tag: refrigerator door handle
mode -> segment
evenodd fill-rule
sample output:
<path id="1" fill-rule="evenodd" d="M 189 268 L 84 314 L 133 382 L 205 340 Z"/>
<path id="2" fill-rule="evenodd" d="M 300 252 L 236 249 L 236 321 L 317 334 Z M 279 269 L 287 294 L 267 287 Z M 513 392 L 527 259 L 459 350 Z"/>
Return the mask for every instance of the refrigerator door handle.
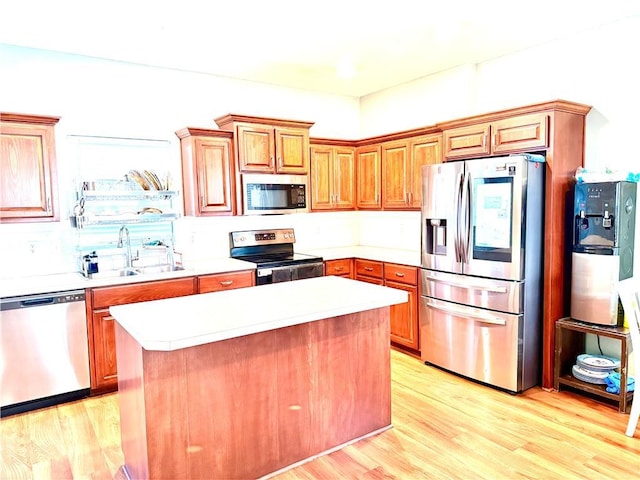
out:
<path id="1" fill-rule="evenodd" d="M 463 262 L 468 263 L 469 259 L 470 231 L 470 204 L 469 200 L 470 196 L 470 176 L 468 170 L 464 174 L 461 190 L 462 205 L 461 206 L 462 216 L 461 227 L 459 231 L 460 239 L 460 248 L 461 252 L 460 255 Z"/>
<path id="2" fill-rule="evenodd" d="M 443 306 L 439 304 L 435 304 L 431 299 L 427 298 L 426 303 L 427 306 L 436 310 L 459 317 L 470 319 L 478 322 L 496 325 L 506 326 L 506 320 L 496 317 L 481 314 L 476 312 L 470 313 L 464 308 L 459 308 L 452 306 Z"/>
<path id="3" fill-rule="evenodd" d="M 455 230 L 454 239 L 455 261 L 459 263 L 462 262 L 462 253 L 461 238 L 460 233 L 462 230 L 462 200 L 463 178 L 463 173 L 459 173 L 458 176 L 456 186 L 456 196 L 455 200 L 456 210 L 456 226 Z"/>
<path id="4" fill-rule="evenodd" d="M 442 279 L 438 277 L 426 274 L 425 277 L 428 280 L 438 283 L 461 288 L 477 290 L 484 291 L 492 293 L 502 293 L 506 294 L 508 291 L 506 287 L 475 285 L 468 283 L 460 283 Z"/>

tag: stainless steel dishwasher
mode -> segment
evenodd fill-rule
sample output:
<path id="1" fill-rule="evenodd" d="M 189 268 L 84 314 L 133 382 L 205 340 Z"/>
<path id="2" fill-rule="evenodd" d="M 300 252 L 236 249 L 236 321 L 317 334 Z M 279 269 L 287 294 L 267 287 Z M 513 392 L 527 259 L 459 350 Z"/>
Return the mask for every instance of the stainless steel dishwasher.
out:
<path id="1" fill-rule="evenodd" d="M 0 417 L 53 405 L 88 396 L 90 385 L 88 342 L 84 289 L 16 297 L 0 298 Z"/>

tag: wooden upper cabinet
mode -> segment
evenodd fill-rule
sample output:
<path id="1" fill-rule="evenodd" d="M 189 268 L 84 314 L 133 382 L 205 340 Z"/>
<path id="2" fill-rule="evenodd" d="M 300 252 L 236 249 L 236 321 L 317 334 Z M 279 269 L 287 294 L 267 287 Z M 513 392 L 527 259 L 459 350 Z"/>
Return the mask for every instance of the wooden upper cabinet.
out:
<path id="1" fill-rule="evenodd" d="M 421 205 L 422 194 L 421 189 L 421 167 L 424 165 L 442 162 L 441 134 L 431 134 L 397 141 L 382 143 L 382 177 L 383 181 L 382 196 L 382 208 L 387 209 L 419 209 Z"/>
<path id="2" fill-rule="evenodd" d="M 0 220 L 7 222 L 57 221 L 59 217 L 57 198 L 56 156 L 54 127 L 60 117 L 51 117 L 5 113 L 0 113 L 0 197 Z"/>
<path id="3" fill-rule="evenodd" d="M 444 131 L 444 141 L 445 157 L 449 158 L 468 157 L 490 155 L 489 137 L 490 133 L 490 124 L 479 124 L 452 129 Z"/>
<path id="4" fill-rule="evenodd" d="M 407 185 L 411 193 L 408 207 L 414 209 L 420 209 L 422 201 L 422 166 L 431 164 L 442 163 L 443 159 L 442 144 L 442 135 L 438 133 L 411 138 L 409 143 L 410 153 L 410 170 L 408 173 Z"/>
<path id="5" fill-rule="evenodd" d="M 368 146 L 358 147 L 356 151 L 357 181 L 356 188 L 357 208 L 362 209 L 381 209 L 381 145 L 370 145 Z"/>
<path id="6" fill-rule="evenodd" d="M 532 114 L 513 118 L 496 121 L 491 125 L 492 135 L 491 149 L 493 153 L 509 153 L 527 150 L 534 150 L 540 148 L 546 148 L 548 145 L 548 127 L 549 119 L 547 114 Z"/>
<path id="7" fill-rule="evenodd" d="M 548 144 L 548 127 L 549 119 L 546 113 L 526 115 L 456 128 L 444 130 L 445 158 L 468 158 L 489 155 L 514 153 L 546 148 Z"/>
<path id="8" fill-rule="evenodd" d="M 238 168 L 240 172 L 261 173 L 307 174 L 309 162 L 309 130 L 313 123 L 309 122 L 275 119 L 230 114 L 215 119 L 216 124 L 223 130 L 233 132 L 236 147 L 235 154 Z"/>
<path id="9" fill-rule="evenodd" d="M 274 173 L 275 169 L 275 133 L 273 128 L 266 126 L 262 127 L 257 125 L 239 125 L 237 129 L 236 143 L 239 157 L 239 170 L 245 172 L 251 172 Z"/>
<path id="10" fill-rule="evenodd" d="M 281 128 L 275 127 L 275 147 L 276 173 L 299 174 L 307 174 L 309 162 L 309 136 L 308 129 Z"/>
<path id="11" fill-rule="evenodd" d="M 348 146 L 312 145 L 311 150 L 310 176 L 311 186 L 311 210 L 346 210 L 355 208 L 355 148 Z"/>
<path id="12" fill-rule="evenodd" d="M 235 213 L 234 196 L 235 191 L 234 172 L 232 157 L 232 133 L 224 131 L 189 128 L 185 128 L 175 133 L 181 140 L 181 147 L 183 182 L 183 196 L 185 215 L 197 216 L 218 215 L 231 215 Z"/>
<path id="13" fill-rule="evenodd" d="M 403 209 L 408 207 L 410 193 L 407 184 L 410 168 L 409 161 L 409 144 L 408 140 L 402 140 L 398 141 L 386 142 L 381 145 L 382 190 L 382 207 L 386 209 Z"/>

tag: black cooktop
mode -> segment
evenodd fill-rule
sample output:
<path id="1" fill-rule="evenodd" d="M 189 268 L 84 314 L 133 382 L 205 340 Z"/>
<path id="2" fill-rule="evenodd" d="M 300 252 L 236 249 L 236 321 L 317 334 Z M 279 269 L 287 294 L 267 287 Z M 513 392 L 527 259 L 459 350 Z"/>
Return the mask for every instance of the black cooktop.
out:
<path id="1" fill-rule="evenodd" d="M 298 253 L 283 253 L 271 255 L 267 254 L 242 256 L 236 256 L 235 258 L 239 260 L 248 261 L 256 264 L 258 268 L 266 268 L 299 264 L 314 263 L 320 262 L 324 259 L 321 257 Z"/>

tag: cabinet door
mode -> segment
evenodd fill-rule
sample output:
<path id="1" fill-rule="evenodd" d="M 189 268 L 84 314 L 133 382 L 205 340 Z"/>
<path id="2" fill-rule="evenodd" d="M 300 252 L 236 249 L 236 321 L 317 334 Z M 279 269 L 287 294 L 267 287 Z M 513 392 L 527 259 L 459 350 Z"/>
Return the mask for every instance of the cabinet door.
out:
<path id="1" fill-rule="evenodd" d="M 409 201 L 407 182 L 409 167 L 409 146 L 407 141 L 396 141 L 382 144 L 381 153 L 382 177 L 382 207 L 386 209 L 403 209 L 407 208 Z"/>
<path id="2" fill-rule="evenodd" d="M 195 147 L 197 178 L 197 188 L 199 204 L 198 213 L 202 214 L 227 212 L 233 214 L 233 191 L 231 158 L 230 154 L 232 142 L 228 139 L 212 139 L 204 138 L 195 140 Z"/>
<path id="3" fill-rule="evenodd" d="M 409 203 L 408 207 L 417 209 L 421 208 L 422 198 L 422 187 L 421 183 L 422 175 L 421 170 L 423 166 L 442 162 L 442 136 L 439 134 L 419 137 L 411 140 L 410 145 L 410 167 L 407 182 L 409 193 Z"/>
<path id="4" fill-rule="evenodd" d="M 237 128 L 237 142 L 239 166 L 240 170 L 244 172 L 274 173 L 275 169 L 275 146 L 274 131 L 273 127 L 256 125 L 239 125 Z"/>
<path id="5" fill-rule="evenodd" d="M 93 345 L 93 350 L 91 353 L 91 390 L 96 391 L 113 390 L 117 389 L 117 364 L 115 338 L 115 321 L 107 309 L 94 311 L 91 318 L 92 323 Z"/>
<path id="6" fill-rule="evenodd" d="M 53 221 L 58 219 L 56 202 L 55 149 L 53 126 L 21 124 L 6 122 L 1 122 L 0 127 L 0 204 L 0 218 L 4 221 Z"/>
<path id="7" fill-rule="evenodd" d="M 228 290 L 253 286 L 255 282 L 254 270 L 249 271 L 233 272 L 200 276 L 198 280 L 198 293 L 204 293 Z"/>
<path id="8" fill-rule="evenodd" d="M 490 124 L 487 123 L 451 129 L 444 131 L 444 154 L 445 158 L 454 158 L 480 156 L 490 154 L 490 144 L 489 140 Z"/>
<path id="9" fill-rule="evenodd" d="M 403 304 L 393 305 L 390 308 L 391 323 L 390 328 L 390 337 L 391 341 L 411 348 L 417 350 L 419 349 L 417 306 L 418 291 L 417 286 L 409 285 L 397 282 L 386 281 L 385 285 L 392 288 L 396 288 L 408 292 L 408 302 Z"/>
<path id="10" fill-rule="evenodd" d="M 333 209 L 334 198 L 333 187 L 333 158 L 334 148 L 326 146 L 315 146 L 311 148 L 310 182 L 311 198 L 311 210 L 329 210 Z"/>
<path id="11" fill-rule="evenodd" d="M 308 161 L 309 143 L 307 130 L 288 128 L 275 128 L 276 158 L 276 173 L 299 174 L 308 174 Z"/>
<path id="12" fill-rule="evenodd" d="M 334 208 L 343 210 L 355 208 L 356 188 L 355 177 L 356 179 L 355 168 L 355 149 L 347 147 L 337 147 L 335 150 L 333 174 L 334 196 Z"/>
<path id="13" fill-rule="evenodd" d="M 538 148 L 546 148 L 548 144 L 548 115 L 544 114 L 531 114 L 493 122 L 491 127 L 492 131 L 492 138 L 491 145 L 493 153 L 508 153 L 531 150 Z"/>
<path id="14" fill-rule="evenodd" d="M 380 209 L 381 205 L 381 162 L 380 164 L 381 150 L 379 145 L 361 147 L 356 150 L 357 174 L 357 207 L 363 209 Z"/>

